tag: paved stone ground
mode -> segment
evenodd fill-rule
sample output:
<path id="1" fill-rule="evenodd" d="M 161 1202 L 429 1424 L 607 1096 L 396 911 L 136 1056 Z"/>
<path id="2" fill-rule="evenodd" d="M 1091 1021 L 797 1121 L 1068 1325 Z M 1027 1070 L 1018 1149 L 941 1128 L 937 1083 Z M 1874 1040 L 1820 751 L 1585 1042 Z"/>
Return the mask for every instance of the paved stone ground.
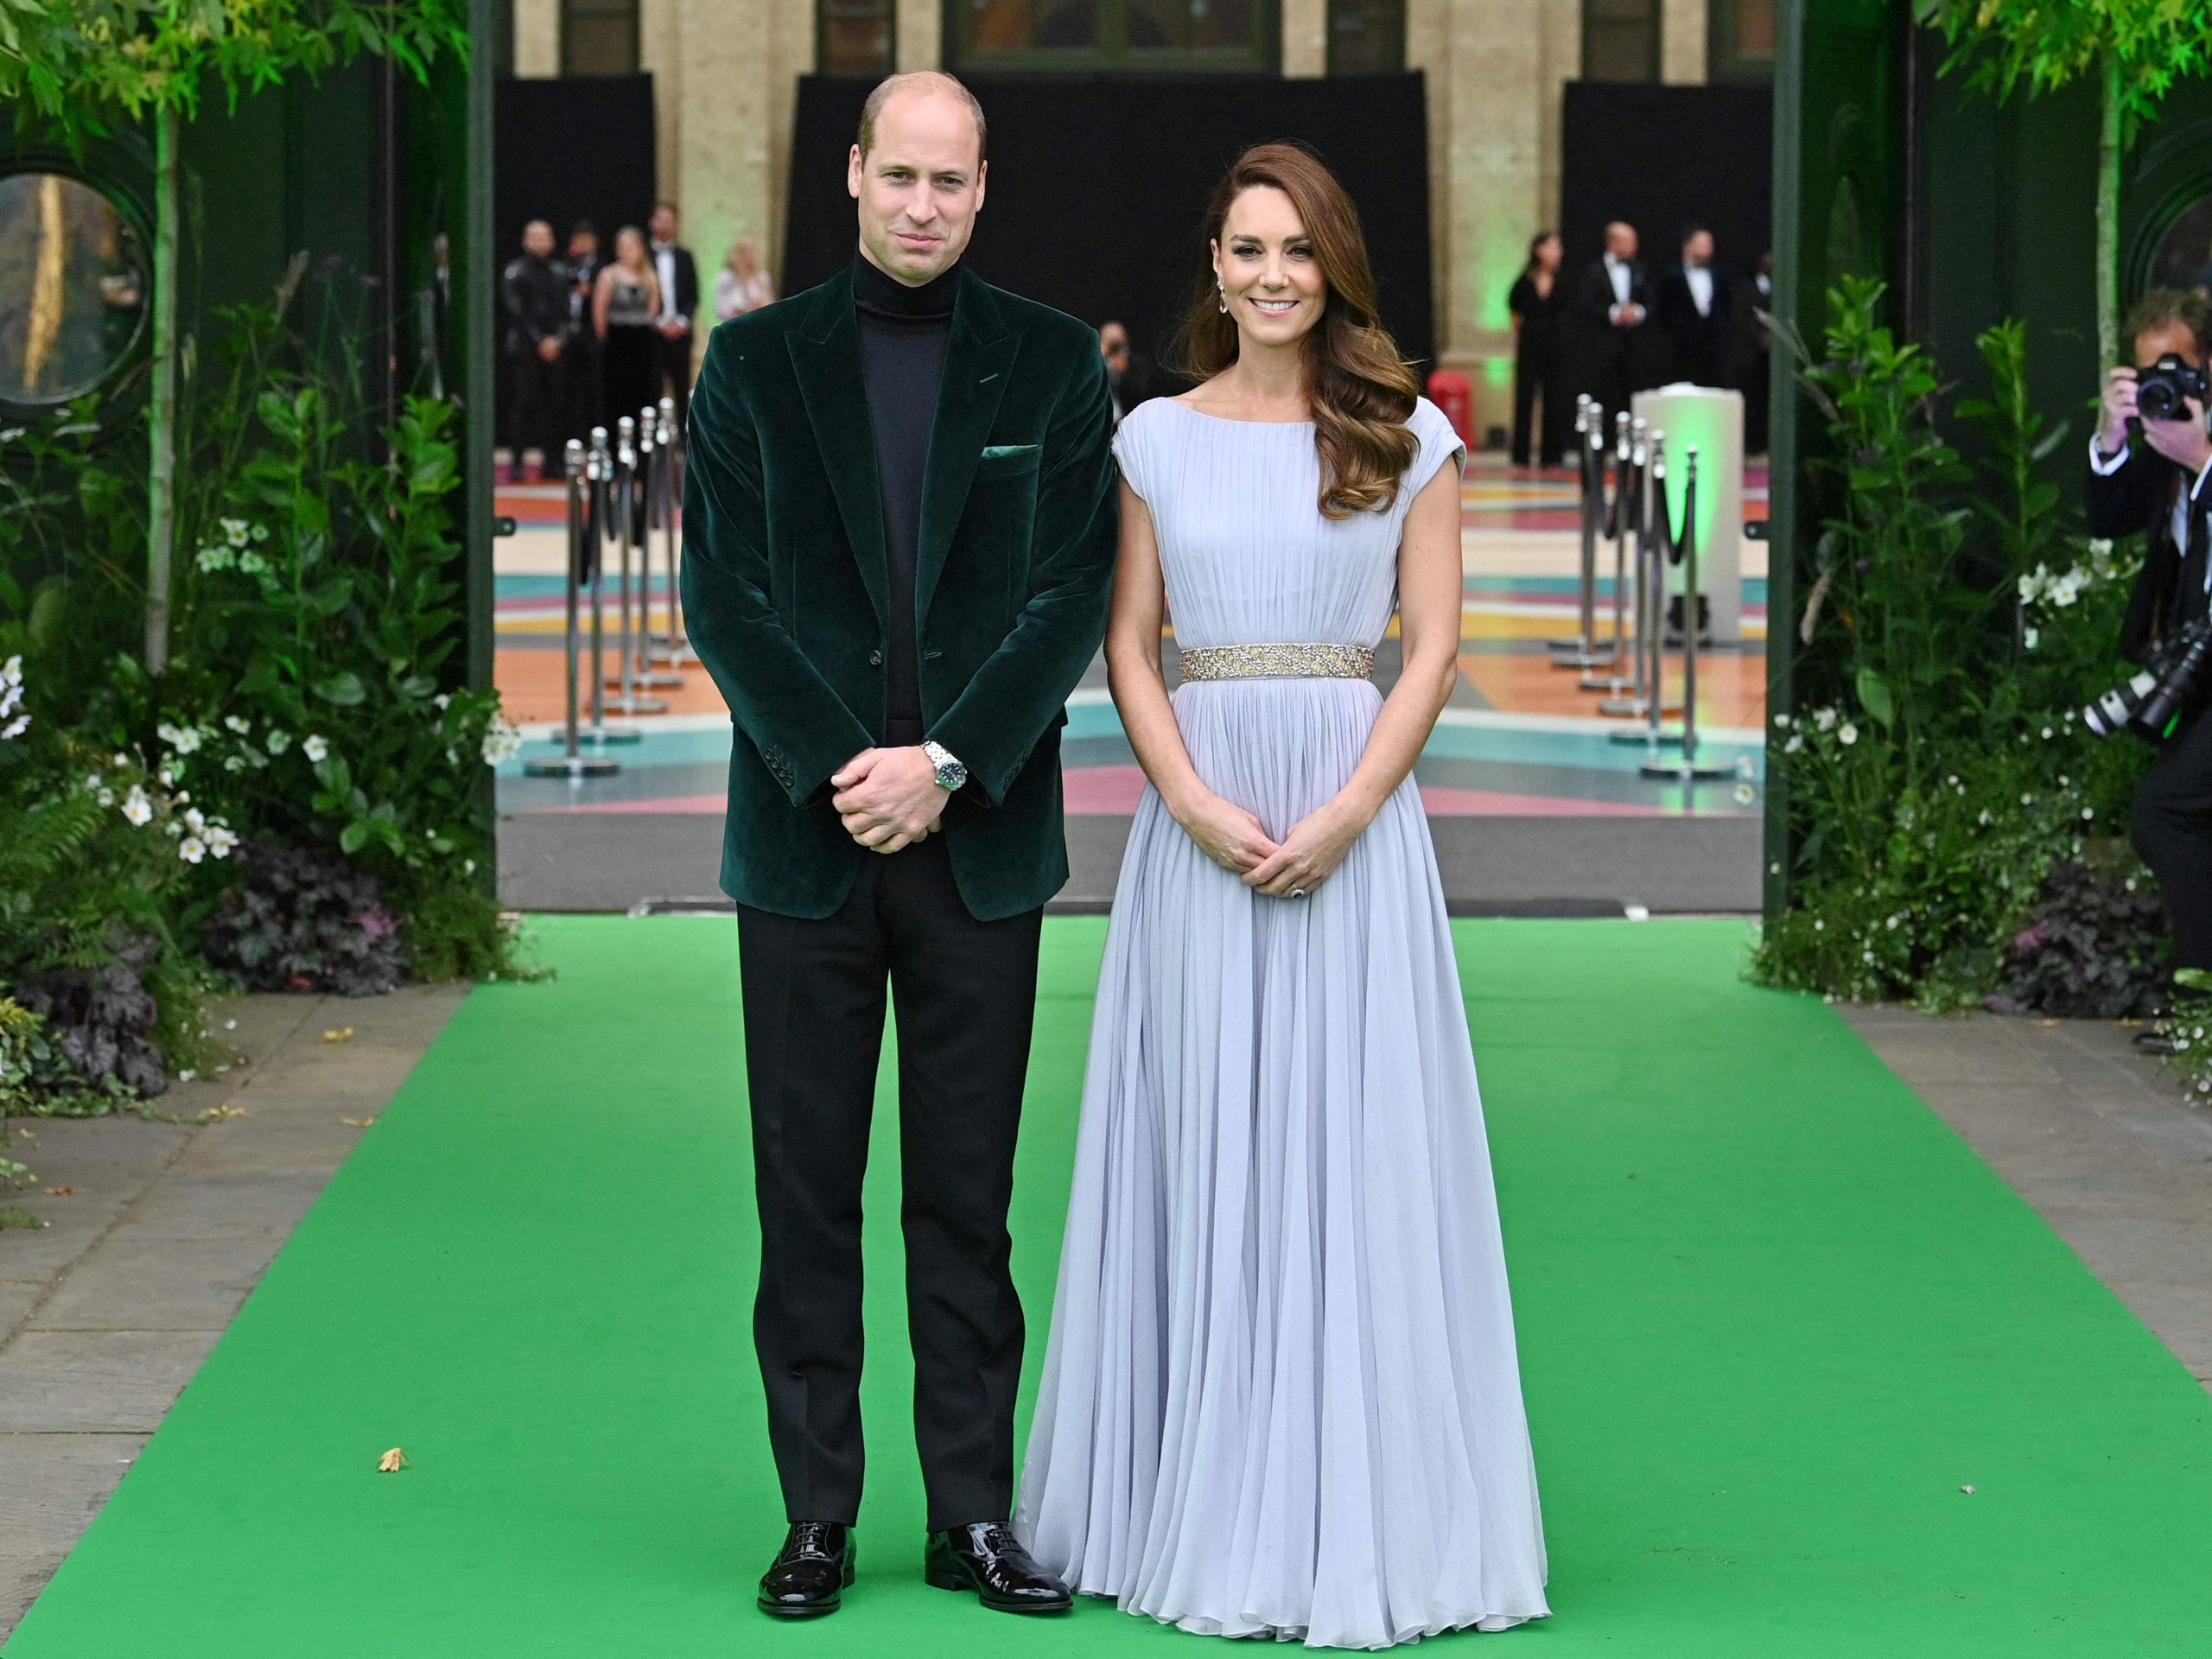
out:
<path id="1" fill-rule="evenodd" d="M 2185 1099 L 2169 1069 L 2133 1050 L 2129 1029 L 2095 1021 L 2043 1022 L 1982 1014 L 1936 1020 L 1898 1008 L 1838 1009 L 1883 1060 L 1988 1162 L 2208 1388 L 2212 1388 L 2212 1109 Z"/>
<path id="2" fill-rule="evenodd" d="M 38 1173 L 36 1187 L 0 1199 L 48 1223 L 44 1228 L 0 1231 L 0 1631 L 10 1632 L 122 1478 L 291 1231 L 364 1130 L 343 1122 L 375 1116 L 448 1020 L 465 987 L 412 988 L 380 999 L 249 996 L 225 1011 L 238 1027 L 224 1034 L 247 1058 L 225 1076 L 175 1086 L 158 1105 L 188 1121 L 173 1123 L 133 1118 L 16 1120 L 15 1156 Z M 245 1115 L 199 1123 L 199 1114 L 226 1103 Z M 324 1032 L 349 1027 L 351 1040 L 327 1042 Z"/>

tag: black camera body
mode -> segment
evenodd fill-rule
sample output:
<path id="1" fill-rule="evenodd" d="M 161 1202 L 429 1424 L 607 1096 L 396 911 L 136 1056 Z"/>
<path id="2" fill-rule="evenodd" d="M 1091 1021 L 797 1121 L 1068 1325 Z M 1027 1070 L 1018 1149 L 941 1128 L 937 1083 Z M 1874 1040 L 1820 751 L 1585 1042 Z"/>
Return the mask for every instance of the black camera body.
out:
<path id="1" fill-rule="evenodd" d="M 2125 730 L 2158 741 L 2171 734 L 2177 717 L 2201 702 L 2208 684 L 2207 667 L 2212 664 L 2212 620 L 2192 622 L 2164 638 L 2153 647 L 2148 664 L 2139 673 L 2082 709 L 2085 727 L 2094 735 L 2106 738 Z"/>
<path id="2" fill-rule="evenodd" d="M 2212 404 L 2212 376 L 2204 369 L 2193 367 L 2177 354 L 2170 353 L 2161 356 L 2153 366 L 2138 372 L 2136 405 L 2143 420 L 2173 421 L 2190 418 L 2186 400 L 2193 397 L 2202 404 Z"/>

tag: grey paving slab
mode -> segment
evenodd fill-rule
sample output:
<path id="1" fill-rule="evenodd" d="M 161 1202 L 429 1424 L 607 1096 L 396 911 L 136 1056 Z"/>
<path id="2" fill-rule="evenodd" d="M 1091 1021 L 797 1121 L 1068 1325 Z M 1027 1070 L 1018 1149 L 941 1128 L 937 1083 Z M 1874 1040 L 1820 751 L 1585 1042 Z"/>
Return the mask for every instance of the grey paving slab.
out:
<path id="1" fill-rule="evenodd" d="M 30 1331 L 220 1332 L 226 1329 L 274 1255 L 282 1240 L 273 1233 L 233 1238 L 139 1238 L 118 1234 L 70 1273 L 24 1323 Z"/>
<path id="2" fill-rule="evenodd" d="M 0 1489 L 8 1500 L 0 1505 L 0 1632 L 12 1628 L 60 1567 L 72 1544 L 103 1506 L 143 1446 L 147 1435 L 133 1433 L 0 1434 Z"/>
<path id="3" fill-rule="evenodd" d="M 287 1236 L 327 1185 L 329 1169 L 174 1169 L 148 1190 L 108 1235 L 115 1241 L 232 1239 Z"/>
<path id="4" fill-rule="evenodd" d="M 120 1332 L 41 1331 L 29 1328 L 17 1331 L 6 1347 L 0 1373 L 0 1433 L 152 1433 L 216 1341 L 220 1332 Z"/>

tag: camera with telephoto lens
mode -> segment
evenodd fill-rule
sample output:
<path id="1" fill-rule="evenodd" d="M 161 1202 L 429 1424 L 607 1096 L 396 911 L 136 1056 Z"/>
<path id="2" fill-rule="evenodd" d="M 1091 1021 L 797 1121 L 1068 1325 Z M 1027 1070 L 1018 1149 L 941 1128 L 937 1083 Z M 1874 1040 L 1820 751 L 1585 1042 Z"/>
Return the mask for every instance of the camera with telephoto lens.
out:
<path id="1" fill-rule="evenodd" d="M 2212 661 L 2212 620 L 2193 622 L 2158 642 L 2144 670 L 2083 708 L 2082 719 L 2091 733 L 2107 738 L 2126 728 L 2154 740 L 2164 737 L 2179 712 L 2193 705 L 2204 682 L 2207 664 Z"/>
<path id="2" fill-rule="evenodd" d="M 2202 404 L 2212 400 L 2212 377 L 2202 368 L 2193 367 L 2177 355 L 2171 353 L 2161 356 L 2154 365 L 2138 372 L 2136 400 L 2140 416 L 2146 421 L 2173 421 L 2189 418 L 2186 400 L 2193 397 Z"/>

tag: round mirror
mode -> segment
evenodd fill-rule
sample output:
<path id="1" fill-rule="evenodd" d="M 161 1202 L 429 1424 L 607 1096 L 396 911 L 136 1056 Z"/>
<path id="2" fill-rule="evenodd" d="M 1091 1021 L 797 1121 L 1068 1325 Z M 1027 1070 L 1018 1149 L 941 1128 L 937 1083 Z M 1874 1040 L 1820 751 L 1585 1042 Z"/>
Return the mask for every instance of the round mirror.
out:
<path id="1" fill-rule="evenodd" d="M 141 235 L 105 194 L 75 179 L 52 172 L 26 171 L 0 176 L 0 400 L 22 407 L 60 404 L 99 387 L 126 359 L 147 318 L 150 286 L 149 264 Z"/>
<path id="2" fill-rule="evenodd" d="M 2148 283 L 2152 286 L 2183 288 L 2212 288 L 2212 193 L 2197 197 L 2172 219 L 2154 245 L 2148 272 Z"/>

